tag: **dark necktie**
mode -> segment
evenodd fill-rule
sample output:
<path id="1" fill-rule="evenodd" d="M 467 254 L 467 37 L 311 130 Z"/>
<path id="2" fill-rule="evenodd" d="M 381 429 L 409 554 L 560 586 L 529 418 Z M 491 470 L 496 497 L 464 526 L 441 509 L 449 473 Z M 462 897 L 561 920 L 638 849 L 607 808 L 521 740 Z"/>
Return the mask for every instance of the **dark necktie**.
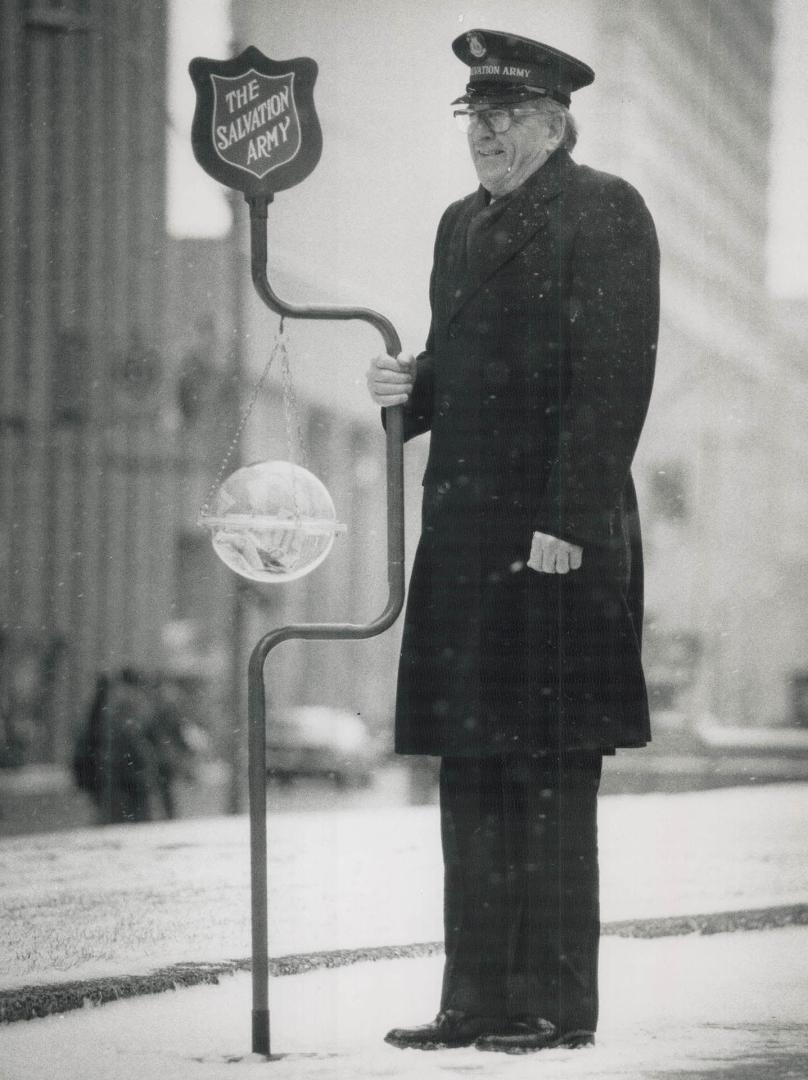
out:
<path id="1" fill-rule="evenodd" d="M 469 268 L 473 270 L 484 259 L 491 246 L 494 227 L 506 210 L 510 201 L 509 197 L 503 197 L 492 202 L 476 213 L 469 223 L 467 234 L 467 260 Z"/>

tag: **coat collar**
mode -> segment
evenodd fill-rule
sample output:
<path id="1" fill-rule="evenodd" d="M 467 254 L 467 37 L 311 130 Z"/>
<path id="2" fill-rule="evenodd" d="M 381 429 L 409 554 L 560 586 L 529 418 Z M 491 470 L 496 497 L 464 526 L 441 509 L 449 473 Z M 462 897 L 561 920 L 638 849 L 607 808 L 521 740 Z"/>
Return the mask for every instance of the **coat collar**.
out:
<path id="1" fill-rule="evenodd" d="M 548 205 L 566 186 L 575 165 L 566 151 L 557 151 L 548 161 L 525 181 L 517 191 L 507 198 L 507 205 L 487 237 L 484 249 L 469 265 L 466 280 L 454 299 L 450 318 L 454 316 L 460 309 L 504 263 L 510 259 L 546 224 L 548 217 Z M 468 200 L 458 222 L 457 244 L 465 244 L 470 221 L 485 208 L 487 194 L 481 186 Z"/>
<path id="2" fill-rule="evenodd" d="M 564 150 L 557 150 L 542 166 L 529 176 L 511 197 L 511 201 L 528 201 L 534 203 L 541 203 L 555 196 L 562 190 L 575 166 L 568 152 Z"/>

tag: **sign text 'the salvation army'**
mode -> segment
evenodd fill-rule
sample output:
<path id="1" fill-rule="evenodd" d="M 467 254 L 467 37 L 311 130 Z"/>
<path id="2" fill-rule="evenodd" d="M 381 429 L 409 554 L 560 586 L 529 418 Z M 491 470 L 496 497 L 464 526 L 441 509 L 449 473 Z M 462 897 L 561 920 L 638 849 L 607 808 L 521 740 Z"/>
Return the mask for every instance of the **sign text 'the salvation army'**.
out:
<path id="1" fill-rule="evenodd" d="M 287 141 L 291 117 L 289 113 L 290 88 L 286 85 L 254 105 L 260 94 L 260 85 L 258 79 L 253 79 L 248 83 L 223 95 L 230 115 L 242 109 L 248 110 L 235 117 L 229 124 L 221 124 L 216 127 L 216 148 L 221 151 L 249 137 L 246 160 L 248 164 L 257 160 L 270 158 L 273 150 Z"/>

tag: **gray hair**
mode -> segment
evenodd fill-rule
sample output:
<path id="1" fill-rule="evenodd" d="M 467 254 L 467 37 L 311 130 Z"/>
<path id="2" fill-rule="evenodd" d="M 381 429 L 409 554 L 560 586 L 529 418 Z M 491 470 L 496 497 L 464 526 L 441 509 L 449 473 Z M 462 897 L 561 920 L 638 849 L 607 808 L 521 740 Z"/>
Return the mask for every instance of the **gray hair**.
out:
<path id="1" fill-rule="evenodd" d="M 556 117 L 561 121 L 562 129 L 562 137 L 558 148 L 571 152 L 577 143 L 578 135 L 578 128 L 574 117 L 566 107 L 554 99 L 547 97 L 542 97 L 535 102 L 537 110 L 548 117 Z"/>

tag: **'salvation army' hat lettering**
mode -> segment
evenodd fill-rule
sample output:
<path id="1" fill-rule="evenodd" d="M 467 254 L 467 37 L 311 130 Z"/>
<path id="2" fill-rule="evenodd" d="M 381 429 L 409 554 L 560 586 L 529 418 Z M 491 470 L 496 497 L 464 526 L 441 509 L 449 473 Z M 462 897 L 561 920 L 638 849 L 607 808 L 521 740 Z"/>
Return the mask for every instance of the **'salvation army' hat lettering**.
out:
<path id="1" fill-rule="evenodd" d="M 460 35 L 452 44 L 453 51 L 471 70 L 465 94 L 451 104 L 509 104 L 540 96 L 548 96 L 569 107 L 571 93 L 594 82 L 594 72 L 587 64 L 548 45 L 519 36 L 496 31 L 475 29 Z"/>

